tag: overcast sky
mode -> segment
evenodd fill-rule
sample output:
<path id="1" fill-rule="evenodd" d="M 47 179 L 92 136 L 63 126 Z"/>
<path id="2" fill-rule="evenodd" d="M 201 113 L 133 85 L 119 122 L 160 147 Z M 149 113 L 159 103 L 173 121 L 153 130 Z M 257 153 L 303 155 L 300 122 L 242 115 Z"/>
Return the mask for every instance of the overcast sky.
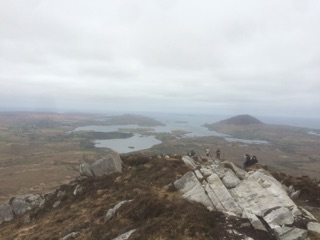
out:
<path id="1" fill-rule="evenodd" d="M 31 110 L 49 109 L 55 111 L 83 111 L 106 112 L 110 110 L 129 111 L 145 111 L 194 112 L 216 114 L 235 114 L 246 113 L 254 115 L 278 115 L 320 117 L 320 0 L 275 0 L 257 1 L 169 0 L 53 0 L 2 0 L 0 4 L 0 110 L 26 109 Z"/>

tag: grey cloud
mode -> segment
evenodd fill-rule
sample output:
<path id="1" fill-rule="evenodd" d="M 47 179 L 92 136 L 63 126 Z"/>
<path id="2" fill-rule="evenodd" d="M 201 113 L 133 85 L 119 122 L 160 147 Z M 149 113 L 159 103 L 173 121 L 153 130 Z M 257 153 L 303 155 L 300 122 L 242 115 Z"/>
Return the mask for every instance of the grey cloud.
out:
<path id="1" fill-rule="evenodd" d="M 226 112 L 249 111 L 271 114 L 297 115 L 301 114 L 318 115 L 315 109 L 320 109 L 320 101 L 318 96 L 320 67 L 320 2 L 312 0 L 256 1 L 251 0 L 222 2 L 205 0 L 199 1 L 189 0 L 115 1 L 39 1 L 13 0 L 0 3 L 0 77 L 1 87 L 0 92 L 1 108 L 12 106 L 21 106 L 28 101 L 30 106 L 36 102 L 42 102 L 58 109 L 65 107 L 104 110 L 106 105 L 110 108 L 157 110 L 164 109 L 178 111 L 215 111 Z M 300 111 L 294 111 L 298 105 Z"/>

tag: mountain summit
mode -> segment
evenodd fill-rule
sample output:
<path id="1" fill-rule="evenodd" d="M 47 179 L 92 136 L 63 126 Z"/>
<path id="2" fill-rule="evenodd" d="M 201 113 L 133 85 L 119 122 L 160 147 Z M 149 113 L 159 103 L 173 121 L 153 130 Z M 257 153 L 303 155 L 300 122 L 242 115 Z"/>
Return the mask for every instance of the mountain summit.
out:
<path id="1" fill-rule="evenodd" d="M 247 114 L 243 115 L 240 115 L 223 120 L 217 123 L 221 124 L 225 124 L 242 125 L 259 124 L 263 123 L 259 120 Z"/>

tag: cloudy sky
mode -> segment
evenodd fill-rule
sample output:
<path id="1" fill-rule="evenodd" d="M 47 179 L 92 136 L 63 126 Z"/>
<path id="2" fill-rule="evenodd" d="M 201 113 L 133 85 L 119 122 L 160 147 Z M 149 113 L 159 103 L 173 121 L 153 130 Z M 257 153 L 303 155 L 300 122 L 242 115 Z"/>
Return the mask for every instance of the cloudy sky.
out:
<path id="1" fill-rule="evenodd" d="M 36 110 L 47 109 L 55 111 L 84 111 L 107 112 L 111 110 L 128 111 L 155 111 L 236 114 L 245 113 L 263 115 L 278 115 L 320 117 L 320 0 L 284 0 L 280 1 L 232 0 L 223 1 L 201 0 L 64 0 L 11 0 L 0 2 L 0 110 L 4 111 L 21 109 Z"/>

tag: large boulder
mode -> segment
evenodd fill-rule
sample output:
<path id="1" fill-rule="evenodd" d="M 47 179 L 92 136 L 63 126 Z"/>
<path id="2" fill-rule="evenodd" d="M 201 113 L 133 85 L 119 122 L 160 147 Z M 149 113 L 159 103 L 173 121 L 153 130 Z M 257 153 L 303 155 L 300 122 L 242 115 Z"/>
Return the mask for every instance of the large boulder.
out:
<path id="1" fill-rule="evenodd" d="M 116 172 L 122 172 L 122 161 L 118 153 L 114 152 L 110 153 L 104 157 L 94 162 L 91 166 L 87 163 L 82 163 L 80 166 L 80 175 L 89 177 L 94 176 L 101 176 L 110 174 Z"/>
<path id="2" fill-rule="evenodd" d="M 14 218 L 14 214 L 12 208 L 12 207 L 9 202 L 7 202 L 1 205 L 0 206 L 0 224 L 4 221 L 10 221 Z"/>
<path id="3" fill-rule="evenodd" d="M 316 222 L 309 222 L 307 226 L 308 230 L 317 234 L 320 234 L 320 223 Z"/>
<path id="4" fill-rule="evenodd" d="M 12 209 L 15 214 L 15 215 L 19 215 L 25 212 L 26 211 L 31 209 L 30 205 L 24 200 L 26 199 L 18 198 L 14 198 L 11 203 Z"/>

